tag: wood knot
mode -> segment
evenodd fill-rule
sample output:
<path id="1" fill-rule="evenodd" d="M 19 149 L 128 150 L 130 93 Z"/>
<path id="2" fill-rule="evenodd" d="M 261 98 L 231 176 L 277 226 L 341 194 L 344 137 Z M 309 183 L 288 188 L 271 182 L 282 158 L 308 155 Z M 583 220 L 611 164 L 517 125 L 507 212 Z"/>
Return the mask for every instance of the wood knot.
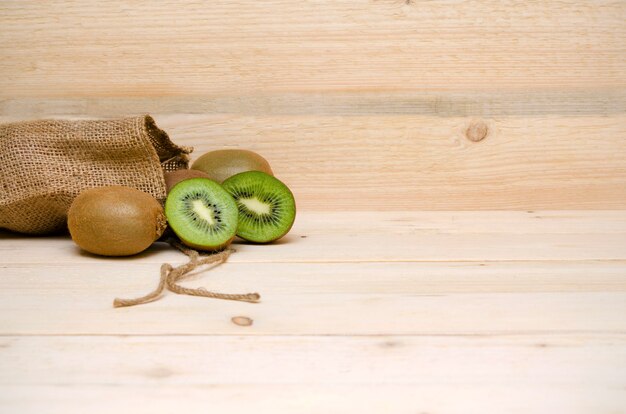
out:
<path id="1" fill-rule="evenodd" d="M 253 324 L 253 320 L 250 318 L 243 316 L 236 316 L 231 318 L 231 321 L 235 324 L 239 326 L 250 326 Z"/>
<path id="2" fill-rule="evenodd" d="M 466 138 L 473 142 L 478 142 L 484 139 L 488 135 L 489 129 L 487 124 L 481 121 L 472 122 L 465 132 Z"/>

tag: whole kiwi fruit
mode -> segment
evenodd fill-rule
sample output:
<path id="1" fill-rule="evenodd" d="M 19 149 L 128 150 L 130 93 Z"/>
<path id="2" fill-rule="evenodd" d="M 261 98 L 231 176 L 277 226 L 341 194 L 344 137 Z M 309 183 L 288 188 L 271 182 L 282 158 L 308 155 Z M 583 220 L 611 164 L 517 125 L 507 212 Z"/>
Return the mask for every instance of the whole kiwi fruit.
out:
<path id="1" fill-rule="evenodd" d="M 137 254 L 148 248 L 153 242 L 157 240 L 166 228 L 166 220 L 163 208 L 159 202 L 149 194 L 133 188 L 122 186 L 107 186 L 88 189 L 84 191 L 73 201 L 68 212 L 68 227 L 72 238 L 77 245 L 88 252 L 105 256 L 125 256 Z"/>
<path id="2" fill-rule="evenodd" d="M 239 173 L 249 171 L 260 171 L 273 176 L 272 170 L 267 160 L 260 155 L 252 151 L 240 149 L 225 149 L 208 152 L 202 155 L 192 164 L 191 169 L 201 171 L 208 174 L 209 178 L 219 183 L 221 183 L 230 177 Z"/>
<path id="3" fill-rule="evenodd" d="M 164 176 L 166 185 L 167 193 L 178 183 L 184 180 L 195 178 L 209 178 L 208 174 L 198 170 L 186 169 L 181 169 L 176 171 L 166 172 L 165 171 Z"/>

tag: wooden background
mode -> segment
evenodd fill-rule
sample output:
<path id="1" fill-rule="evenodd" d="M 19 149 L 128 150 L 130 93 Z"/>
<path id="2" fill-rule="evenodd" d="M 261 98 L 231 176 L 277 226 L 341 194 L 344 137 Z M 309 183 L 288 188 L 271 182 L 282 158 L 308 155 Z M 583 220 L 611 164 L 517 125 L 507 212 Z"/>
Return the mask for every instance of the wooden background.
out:
<path id="1" fill-rule="evenodd" d="M 23 414 L 144 413 L 344 413 L 461 414 L 473 413 L 624 414 L 626 401 L 626 1 L 362 0 L 62 1 L 0 1 L 0 122 L 44 117 L 97 118 L 151 113 L 177 143 L 196 146 L 196 154 L 222 147 L 246 147 L 266 155 L 278 176 L 294 190 L 300 209 L 292 232 L 274 245 L 233 244 L 237 251 L 226 264 L 184 283 L 226 293 L 260 292 L 262 301 L 254 304 L 166 294 L 160 301 L 133 308 L 113 309 L 112 298 L 143 295 L 156 285 L 161 263 L 183 264 L 187 258 L 160 242 L 133 258 L 100 258 L 81 251 L 67 236 L 30 238 L 0 231 L 0 412 Z M 231 322 L 237 316 L 249 317 L 254 324 L 244 327 Z"/>
<path id="2" fill-rule="evenodd" d="M 258 151 L 269 159 L 277 175 L 293 188 L 302 210 L 350 210 L 603 209 L 626 209 L 626 1 L 398 1 L 289 0 L 180 2 L 172 1 L 0 1 L 0 121 L 46 117 L 103 117 L 151 113 L 178 143 L 196 146 L 196 155 L 213 148 L 242 147 Z"/>

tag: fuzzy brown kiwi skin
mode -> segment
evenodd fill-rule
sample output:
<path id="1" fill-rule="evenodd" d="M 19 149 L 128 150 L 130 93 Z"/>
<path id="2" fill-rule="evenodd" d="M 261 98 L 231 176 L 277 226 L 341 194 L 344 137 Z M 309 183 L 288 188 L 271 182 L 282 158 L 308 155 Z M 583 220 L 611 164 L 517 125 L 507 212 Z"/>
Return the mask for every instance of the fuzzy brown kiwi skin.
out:
<path id="1" fill-rule="evenodd" d="M 208 152 L 202 155 L 192 164 L 191 169 L 201 171 L 208 174 L 209 178 L 221 184 L 225 180 L 239 173 L 249 171 L 261 171 L 273 176 L 273 172 L 267 160 L 260 155 L 252 151 L 240 149 L 226 149 Z"/>
<path id="2" fill-rule="evenodd" d="M 196 178 L 210 178 L 207 174 L 201 171 L 197 170 L 186 169 L 183 169 L 164 173 L 164 179 L 165 179 L 167 194 L 178 183 L 187 179 Z"/>
<path id="3" fill-rule="evenodd" d="M 160 237 L 166 227 L 166 220 L 162 206 L 155 198 L 148 194 L 130 187 L 118 186 L 109 186 L 89 189 L 82 192 L 73 202 L 68 212 L 68 227 L 72 238 L 82 249 L 95 254 L 106 256 L 127 256 L 139 253 L 147 248 Z"/>

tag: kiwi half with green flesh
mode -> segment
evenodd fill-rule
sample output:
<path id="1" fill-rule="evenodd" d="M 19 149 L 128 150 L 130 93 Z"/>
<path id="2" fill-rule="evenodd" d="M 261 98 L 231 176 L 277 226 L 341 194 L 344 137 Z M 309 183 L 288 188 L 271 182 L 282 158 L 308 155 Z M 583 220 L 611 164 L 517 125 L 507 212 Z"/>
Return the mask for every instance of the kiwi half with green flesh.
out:
<path id="1" fill-rule="evenodd" d="M 232 197 L 218 183 L 206 178 L 192 178 L 180 182 L 173 187 L 167 197 L 165 205 L 165 215 L 171 228 L 184 244 L 197 249 L 210 251 L 219 250 L 229 245 L 235 235 L 238 223 L 238 212 L 237 205 Z"/>
<path id="2" fill-rule="evenodd" d="M 286 185 L 274 177 L 259 171 L 250 171 L 235 175 L 226 180 L 222 185 L 233 197 L 236 201 L 239 213 L 239 223 L 236 235 L 246 240 L 258 243 L 266 243 L 279 239 L 289 232 L 295 220 L 296 208 L 294 196 Z"/>
<path id="3" fill-rule="evenodd" d="M 206 153 L 201 156 L 192 164 L 191 169 L 201 171 L 209 175 L 209 178 L 219 183 L 221 183 L 230 177 L 239 173 L 249 171 L 261 171 L 273 176 L 272 170 L 267 160 L 260 155 L 252 151 L 240 149 L 225 149 L 223 150 L 217 150 Z"/>

